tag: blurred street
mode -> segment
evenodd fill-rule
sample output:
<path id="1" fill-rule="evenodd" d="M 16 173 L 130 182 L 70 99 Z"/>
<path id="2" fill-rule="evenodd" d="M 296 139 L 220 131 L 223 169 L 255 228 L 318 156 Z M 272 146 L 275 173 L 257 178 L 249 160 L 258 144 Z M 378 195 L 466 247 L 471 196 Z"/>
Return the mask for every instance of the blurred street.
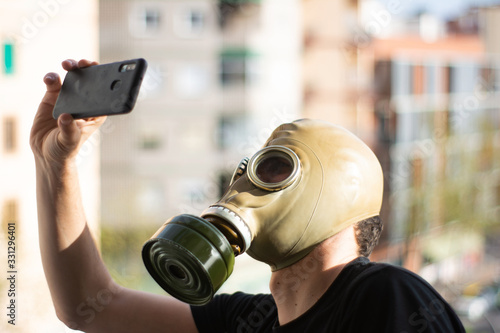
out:
<path id="1" fill-rule="evenodd" d="M 461 317 L 462 322 L 467 330 L 468 333 L 495 333 L 500 332 L 500 309 L 492 309 L 479 319 L 475 321 L 471 321 L 468 319 L 462 316 Z"/>

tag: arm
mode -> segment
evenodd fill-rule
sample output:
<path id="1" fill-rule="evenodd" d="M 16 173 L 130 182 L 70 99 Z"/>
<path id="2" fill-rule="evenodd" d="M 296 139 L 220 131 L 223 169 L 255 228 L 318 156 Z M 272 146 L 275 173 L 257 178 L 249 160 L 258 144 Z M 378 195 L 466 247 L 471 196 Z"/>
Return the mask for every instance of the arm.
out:
<path id="1" fill-rule="evenodd" d="M 52 118 L 52 111 L 61 87 L 60 78 L 54 73 L 48 73 L 44 79 L 47 89 L 35 117 L 31 132 L 30 143 L 34 154 L 36 167 L 37 199 L 40 246 L 43 266 L 57 315 L 69 327 L 90 332 L 197 332 L 189 306 L 172 298 L 134 291 L 118 286 L 112 279 L 100 256 L 88 227 L 81 201 L 75 158 L 81 145 L 105 121 L 105 117 L 75 120 L 68 114 L 61 115 L 57 121 Z M 63 69 L 70 70 L 74 68 L 95 65 L 96 63 L 83 60 L 78 63 L 71 61 L 63 61 Z"/>

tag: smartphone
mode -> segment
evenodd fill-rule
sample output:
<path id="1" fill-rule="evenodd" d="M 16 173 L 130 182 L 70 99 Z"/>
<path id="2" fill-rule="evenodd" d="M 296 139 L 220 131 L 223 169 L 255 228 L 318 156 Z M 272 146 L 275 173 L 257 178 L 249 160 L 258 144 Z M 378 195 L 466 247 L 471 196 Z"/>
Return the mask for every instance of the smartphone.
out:
<path id="1" fill-rule="evenodd" d="M 68 71 L 66 75 L 53 111 L 53 116 L 56 120 L 61 113 L 69 113 L 76 119 L 107 115 L 114 115 L 125 114 L 131 112 L 135 105 L 144 76 L 147 69 L 147 61 L 141 58 L 99 65 Z"/>

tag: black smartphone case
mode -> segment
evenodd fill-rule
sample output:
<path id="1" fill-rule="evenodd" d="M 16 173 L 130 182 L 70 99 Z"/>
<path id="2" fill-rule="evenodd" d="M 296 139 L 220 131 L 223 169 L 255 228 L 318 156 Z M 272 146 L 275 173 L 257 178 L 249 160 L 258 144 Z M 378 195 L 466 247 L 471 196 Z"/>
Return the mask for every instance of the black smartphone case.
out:
<path id="1" fill-rule="evenodd" d="M 53 116 L 56 120 L 61 113 L 70 113 L 75 119 L 106 115 L 115 115 L 129 113 L 134 108 L 143 78 L 147 68 L 147 63 L 143 58 L 135 59 L 93 66 L 81 69 L 72 70 L 67 73 L 53 111 Z M 132 70 L 126 69 L 134 67 Z"/>

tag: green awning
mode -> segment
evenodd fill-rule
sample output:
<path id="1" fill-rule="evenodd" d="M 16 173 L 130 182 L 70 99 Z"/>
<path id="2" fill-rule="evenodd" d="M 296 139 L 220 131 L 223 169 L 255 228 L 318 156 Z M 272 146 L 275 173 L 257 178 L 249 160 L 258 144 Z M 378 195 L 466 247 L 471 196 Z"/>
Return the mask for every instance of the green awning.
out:
<path id="1" fill-rule="evenodd" d="M 5 74 L 10 74 L 14 73 L 14 45 L 11 43 L 4 43 L 3 48 L 3 65 Z"/>
<path id="2" fill-rule="evenodd" d="M 253 51 L 246 48 L 226 48 L 221 51 L 220 56 L 224 58 L 246 58 L 257 57 L 260 55 L 259 54 Z"/>

